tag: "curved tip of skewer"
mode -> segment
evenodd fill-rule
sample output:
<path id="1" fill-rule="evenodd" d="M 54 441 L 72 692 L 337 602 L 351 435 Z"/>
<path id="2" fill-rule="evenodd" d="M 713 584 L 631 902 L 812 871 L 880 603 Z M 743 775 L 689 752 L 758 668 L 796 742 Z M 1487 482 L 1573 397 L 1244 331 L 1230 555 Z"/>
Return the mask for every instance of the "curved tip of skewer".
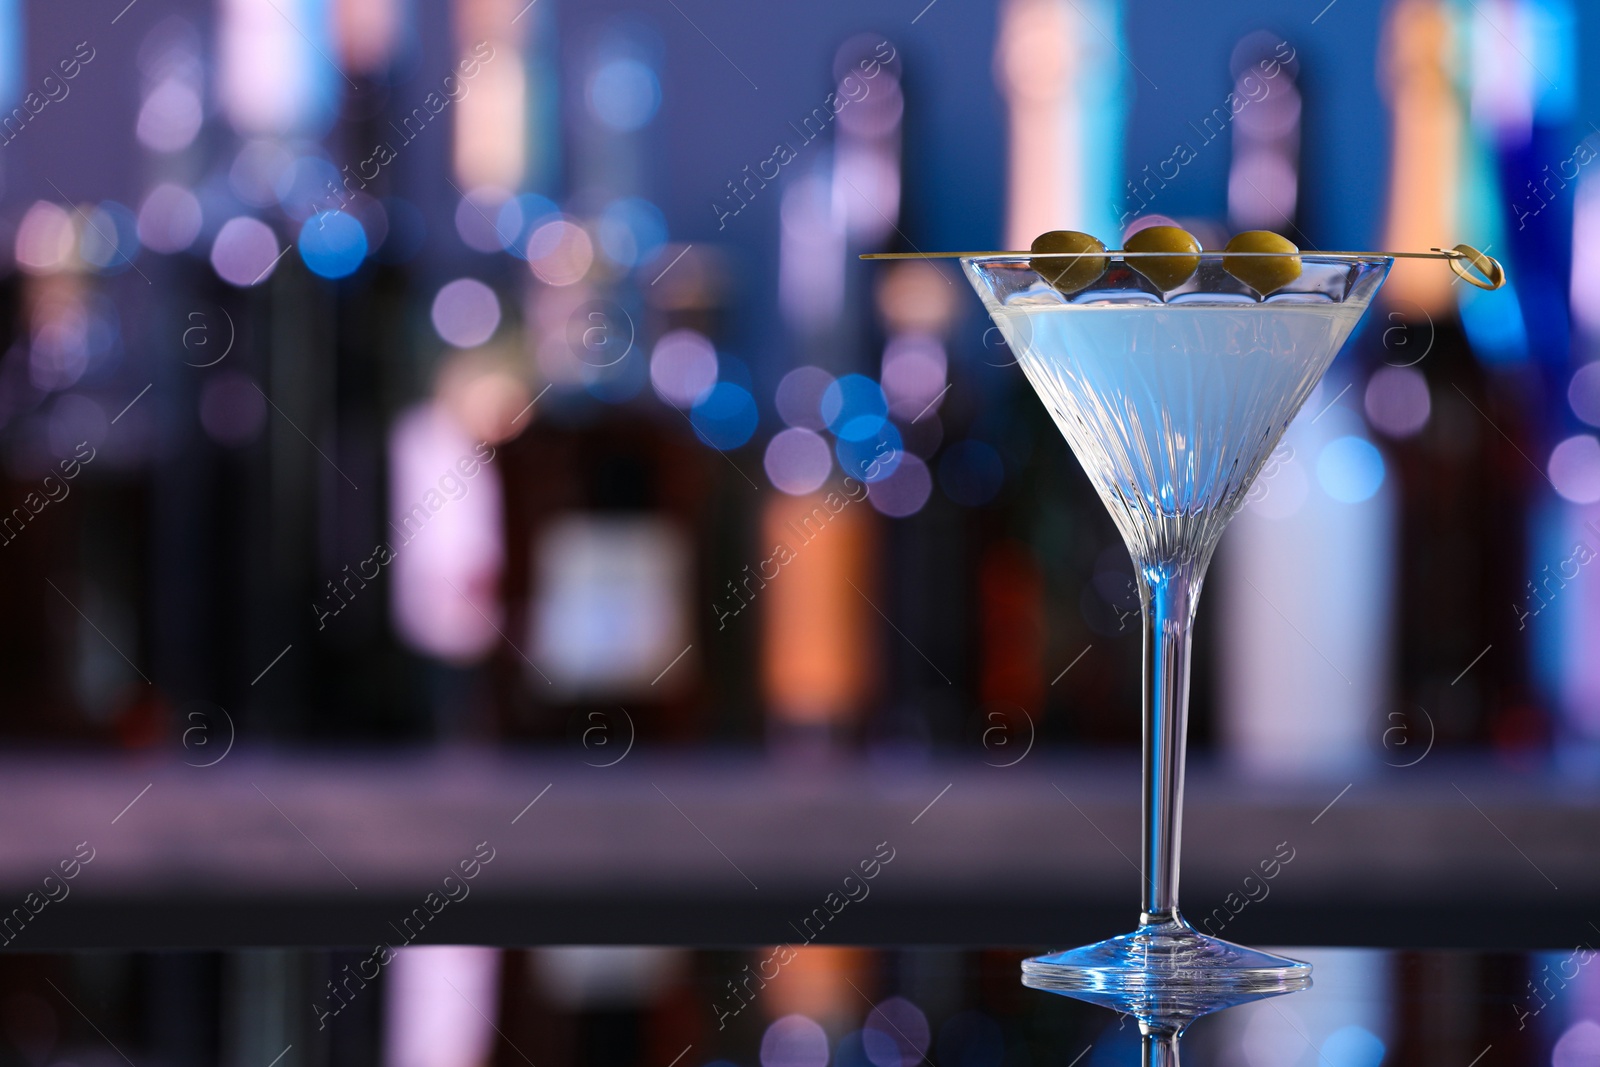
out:
<path id="1" fill-rule="evenodd" d="M 1505 282 L 1505 270 L 1498 261 L 1472 246 L 1464 243 L 1455 246 L 1451 249 L 1435 248 L 1431 250 L 1445 254 L 1451 270 L 1461 278 L 1480 289 L 1493 290 L 1500 288 Z"/>

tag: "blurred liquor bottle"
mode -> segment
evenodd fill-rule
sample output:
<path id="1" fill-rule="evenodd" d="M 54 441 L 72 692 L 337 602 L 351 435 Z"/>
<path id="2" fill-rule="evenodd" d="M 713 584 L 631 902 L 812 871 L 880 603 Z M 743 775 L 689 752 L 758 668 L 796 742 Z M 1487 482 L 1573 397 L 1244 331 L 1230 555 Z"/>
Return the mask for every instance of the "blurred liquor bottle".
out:
<path id="1" fill-rule="evenodd" d="M 38 204 L 24 220 L 17 248 L 20 269 L 0 282 L 0 328 L 6 349 L 0 360 L 0 428 L 5 444 L 5 466 L 0 479 L 0 546 L 6 565 L 0 568 L 0 588 L 14 606 L 4 622 L 0 665 L 15 682 L 14 712 L 5 726 L 10 735 L 57 737 L 82 734 L 92 722 L 133 706 L 144 683 L 127 661 L 103 662 L 88 641 L 96 635 L 74 605 L 115 611 L 111 630 L 137 656 L 146 651 L 128 605 L 115 584 L 118 572 L 98 564 L 95 540 L 85 536 L 85 490 L 98 472 L 87 469 L 104 451 L 104 412 L 82 396 L 54 394 L 75 384 L 91 362 L 104 363 L 110 353 L 89 351 L 88 325 L 105 326 L 92 303 L 102 299 L 97 284 L 79 256 L 66 210 L 53 205 L 49 218 Z M 66 250 L 44 258 L 37 254 L 51 248 Z"/>
<path id="2" fill-rule="evenodd" d="M 905 623 L 898 566 L 886 556 L 888 531 L 873 498 L 907 462 L 907 443 L 891 412 L 882 371 L 870 362 L 876 334 L 873 293 L 879 270 L 855 259 L 860 252 L 881 250 L 896 231 L 902 203 L 902 130 L 906 104 L 899 51 L 882 34 L 862 34 L 844 41 L 835 53 L 823 105 L 792 128 L 797 167 L 781 193 L 778 300 L 792 367 L 777 385 L 775 410 L 786 426 L 769 440 L 762 465 L 773 490 L 764 490 L 758 522 L 764 602 L 760 619 L 761 684 L 768 742 L 779 753 L 833 754 L 857 742 L 863 731 L 898 733 L 892 714 L 871 714 L 901 658 L 891 627 Z"/>
<path id="3" fill-rule="evenodd" d="M 483 694 L 465 649 L 483 643 L 492 601 L 477 575 L 498 563 L 497 547 L 481 533 L 498 516 L 496 476 L 478 463 L 503 434 L 490 375 L 475 394 L 467 370 L 485 363 L 439 344 L 437 316 L 416 313 L 418 298 L 435 305 L 442 285 L 459 271 L 495 278 L 505 268 L 490 264 L 452 228 L 427 221 L 417 205 L 457 207 L 447 182 L 475 188 L 502 175 L 519 160 L 523 142 L 514 127 L 488 153 L 474 148 L 472 112 L 507 103 L 489 70 L 512 73 L 520 61 L 517 43 L 473 25 L 493 18 L 492 5 L 474 3 L 420 13 L 409 31 L 398 0 L 339 0 L 329 14 L 343 78 L 307 82 L 312 99 L 336 99 L 338 116 L 294 172 L 311 175 L 282 206 L 298 246 L 256 291 L 246 289 L 249 346 L 266 354 L 250 372 L 269 407 L 268 439 L 250 479 L 252 516 L 265 508 L 278 519 L 254 537 L 256 556 L 272 562 L 250 569 L 255 620 L 248 644 L 264 665 L 292 641 L 294 648 L 251 689 L 253 717 L 266 729 L 316 736 L 457 738 L 483 732 Z M 369 256 L 348 275 L 319 256 L 316 236 L 337 232 L 356 221 Z M 276 171 L 258 161 L 283 152 L 276 135 L 246 142 L 240 159 L 258 160 L 256 182 L 270 184 Z M 454 129 L 431 119 L 446 96 L 453 109 Z"/>
<path id="4" fill-rule="evenodd" d="M 1505 258 L 1512 283 L 1487 294 L 1436 271 L 1424 289 L 1418 274 L 1393 295 L 1395 313 L 1431 315 L 1439 329 L 1432 353 L 1386 354 L 1386 363 L 1410 363 L 1426 377 L 1434 412 L 1408 449 L 1414 492 L 1406 502 L 1406 583 L 1402 588 L 1405 699 L 1437 717 L 1438 737 L 1513 750 L 1539 744 L 1547 733 L 1547 716 L 1533 687 L 1534 646 L 1515 610 L 1530 594 L 1530 550 L 1546 479 L 1539 464 L 1547 450 L 1547 364 L 1569 360 L 1566 314 L 1532 313 L 1561 289 L 1538 274 L 1555 269 L 1565 282 L 1568 249 L 1546 229 L 1570 218 L 1570 200 L 1539 221 L 1540 239 L 1508 217 L 1516 193 L 1508 179 L 1520 169 L 1507 158 L 1524 153 L 1533 138 L 1545 145 L 1550 131 L 1539 131 L 1539 88 L 1510 75 L 1516 53 L 1484 13 L 1400 5 L 1390 23 L 1392 108 L 1417 143 L 1410 165 L 1427 167 L 1420 150 L 1455 149 L 1439 157 L 1449 167 L 1431 196 L 1414 172 L 1394 166 L 1393 238 L 1417 243 L 1425 235 L 1405 220 L 1425 218 L 1423 199 L 1448 212 L 1437 223 Z M 1421 63 L 1425 47 L 1449 57 L 1451 34 L 1471 48 L 1469 78 L 1454 66 L 1440 66 L 1432 81 Z M 1449 245 L 1449 238 L 1399 247 Z M 1521 22 L 1533 5 L 1513 5 Z M 1458 75 L 1453 86 L 1436 86 L 1445 75 Z M 1535 258 L 1547 264 L 1521 275 Z M 1437 18 L 1457 19 L 1440 30 Z"/>
<path id="5" fill-rule="evenodd" d="M 1372 761 L 1369 726 L 1389 696 L 1396 488 L 1370 440 L 1359 402 L 1365 370 L 1357 347 L 1338 357 L 1276 447 L 1222 540 L 1212 583 L 1222 625 L 1210 628 L 1222 652 L 1218 727 L 1230 759 L 1268 773 L 1330 771 Z M 1231 230 L 1270 229 L 1284 233 L 1309 252 L 1317 247 L 1305 232 L 1300 157 L 1303 104 L 1299 58 L 1291 41 L 1265 31 L 1249 34 L 1234 49 L 1231 65 L 1235 98 L 1243 103 L 1231 126 L 1232 149 L 1228 193 Z"/>
<path id="6" fill-rule="evenodd" d="M 1504 751 L 1538 749 L 1553 734 L 1592 738 L 1592 707 L 1565 700 L 1567 680 L 1591 659 L 1581 608 L 1581 571 L 1600 543 L 1583 521 L 1596 493 L 1587 485 L 1599 465 L 1592 436 L 1573 433 L 1582 427 L 1567 396 L 1573 372 L 1585 358 L 1574 337 L 1571 313 L 1576 207 L 1584 168 L 1596 155 L 1594 132 L 1576 113 L 1578 19 L 1570 0 L 1516 0 L 1492 14 L 1480 8 L 1461 12 L 1461 35 L 1471 50 L 1471 128 L 1478 147 L 1469 158 L 1478 170 L 1467 189 L 1479 202 L 1462 204 L 1474 216 L 1494 220 L 1495 255 L 1504 261 L 1511 282 L 1502 290 L 1485 294 L 1460 285 L 1462 322 L 1491 383 L 1490 391 L 1511 424 L 1504 429 L 1519 447 L 1521 553 L 1508 556 L 1511 600 L 1490 606 L 1521 672 L 1509 686 L 1491 694 L 1490 738 Z"/>
<path id="7" fill-rule="evenodd" d="M 549 736 L 572 730 L 584 744 L 601 744 L 602 734 L 583 733 L 596 726 L 620 745 L 637 730 L 641 740 L 703 740 L 711 728 L 707 668 L 725 644 L 712 645 L 713 606 L 734 594 L 713 584 L 741 553 L 713 531 L 739 527 L 732 502 L 745 487 L 737 471 L 719 472 L 712 451 L 664 419 L 680 417 L 647 410 L 643 404 L 615 409 L 586 395 L 560 395 L 553 391 L 539 400 L 532 426 L 502 448 L 498 461 L 506 487 L 506 646 L 496 657 L 510 702 L 501 708 L 506 730 L 515 735 Z M 608 760 L 610 752 L 587 755 L 590 762 Z"/>
<path id="8" fill-rule="evenodd" d="M 1436 262 L 1401 261 L 1380 293 L 1377 360 L 1363 399 L 1368 416 L 1383 435 L 1404 491 L 1400 499 L 1398 698 L 1385 714 L 1421 744 L 1425 735 L 1446 744 L 1526 740 L 1543 730 L 1528 687 L 1527 644 L 1512 607 L 1525 597 L 1526 523 L 1542 473 L 1527 457 L 1536 453 L 1527 331 L 1512 290 L 1485 293 L 1458 282 Z M 1460 240 L 1503 251 L 1505 214 L 1481 132 L 1468 122 L 1460 85 L 1464 55 L 1454 45 L 1461 37 L 1450 8 L 1433 0 L 1401 0 L 1390 8 L 1384 28 L 1381 79 L 1394 121 L 1385 248 L 1408 250 L 1450 245 Z M 1474 73 L 1472 112 L 1504 105 L 1499 88 L 1485 89 Z M 1482 47 L 1494 31 L 1479 25 L 1470 38 Z M 1414 755 L 1388 749 L 1385 762 L 1404 762 Z M 1503 73 L 1511 64 L 1504 55 L 1488 65 Z M 1481 56 L 1471 64 L 1475 72 L 1487 69 Z"/>
<path id="9" fill-rule="evenodd" d="M 978 345 L 951 346 L 963 355 L 947 406 L 947 440 L 938 461 L 939 481 L 969 539 L 970 642 L 978 653 L 970 672 L 987 761 L 1002 764 L 1020 752 L 1031 731 L 1088 744 L 1135 743 L 1139 735 L 1138 604 L 1126 549 L 1081 468 L 1030 387 L 998 329 L 978 315 Z M 1133 76 L 1125 62 L 1124 5 L 1108 0 L 1086 5 L 1057 0 L 1010 0 L 1001 7 L 993 69 L 1007 112 L 1007 191 L 1003 247 L 1025 249 L 1040 232 L 1079 229 L 1118 246 L 1125 226 L 1143 208 L 1123 174 L 1124 134 Z M 1015 750 L 992 745 L 1002 735 Z"/>
<path id="10" fill-rule="evenodd" d="M 342 4 L 338 14 L 340 57 L 360 90 L 344 98 L 340 78 L 325 79 L 303 58 L 327 56 L 292 27 L 262 26 L 270 4 L 230 4 L 217 18 L 215 81 L 208 81 L 206 46 L 194 25 L 177 18 L 156 22 L 139 45 L 144 194 L 136 229 L 147 253 L 138 263 L 138 336 L 114 385 L 139 399 L 118 413 L 107 439 L 112 467 L 147 466 L 143 502 L 121 506 L 141 516 L 150 673 L 178 731 L 194 724 L 185 706 L 198 697 L 221 706 L 240 731 L 276 736 L 389 733 L 415 726 L 400 713 L 410 692 L 384 611 L 384 588 L 357 574 L 385 534 L 381 429 L 396 397 L 405 395 L 408 339 L 399 337 L 404 280 L 386 263 L 385 238 L 401 233 L 404 220 L 379 208 L 394 173 L 360 174 L 390 99 L 385 74 L 393 49 L 393 4 Z M 118 724 L 124 735 L 139 733 L 142 708 Z M 214 113 L 218 129 L 204 137 L 199 115 Z"/>
<path id="11" fill-rule="evenodd" d="M 505 491 L 502 637 L 494 661 L 499 722 L 510 736 L 565 738 L 581 746 L 583 761 L 600 766 L 622 757 L 632 741 L 704 741 L 718 733 L 748 732 L 753 696 L 752 627 L 728 624 L 759 591 L 759 579 L 747 587 L 757 464 L 746 447 L 757 418 L 748 368 L 726 350 L 728 270 L 713 249 L 668 244 L 660 212 L 646 198 L 656 96 L 642 101 L 630 86 L 659 78 L 660 42 L 634 21 L 606 22 L 576 47 L 586 94 L 567 158 L 576 214 L 555 212 L 531 224 L 521 251 L 529 268 L 524 304 L 522 368 L 534 384 L 496 461 Z"/>

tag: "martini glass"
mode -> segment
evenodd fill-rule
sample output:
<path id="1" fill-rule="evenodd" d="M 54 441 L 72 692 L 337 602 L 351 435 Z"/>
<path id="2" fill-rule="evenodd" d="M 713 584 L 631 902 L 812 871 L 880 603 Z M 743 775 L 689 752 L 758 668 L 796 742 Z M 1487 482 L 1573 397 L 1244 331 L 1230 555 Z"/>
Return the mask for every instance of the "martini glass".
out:
<path id="1" fill-rule="evenodd" d="M 1108 253 L 1106 272 L 1081 292 L 1063 293 L 1038 271 L 1057 276 L 1068 257 L 1009 254 L 962 257 L 967 275 L 1112 516 L 1133 560 L 1143 616 L 1142 910 L 1136 931 L 1085 947 L 1029 959 L 1022 965 L 1028 983 L 1061 991 L 1137 992 L 1179 985 L 1236 993 L 1287 991 L 1305 982 L 1311 966 L 1201 934 L 1183 919 L 1178 910 L 1179 860 L 1192 628 L 1202 583 L 1218 540 L 1283 433 L 1357 324 L 1388 272 L 1392 257 L 1374 254 L 1306 254 L 1298 277 L 1264 297 L 1225 270 L 1222 253 L 1201 254 L 1196 272 L 1166 292 L 1138 268 L 1162 277 L 1162 253 Z M 1228 264 L 1250 277 L 1234 254 Z"/>

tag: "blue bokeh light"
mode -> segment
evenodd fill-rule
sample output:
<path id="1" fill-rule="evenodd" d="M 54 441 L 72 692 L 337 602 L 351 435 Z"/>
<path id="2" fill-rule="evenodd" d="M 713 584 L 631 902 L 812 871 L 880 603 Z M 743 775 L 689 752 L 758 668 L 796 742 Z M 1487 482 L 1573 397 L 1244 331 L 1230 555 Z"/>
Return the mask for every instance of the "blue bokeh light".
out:
<path id="1" fill-rule="evenodd" d="M 1383 1041 L 1370 1031 L 1358 1025 L 1352 1024 L 1336 1030 L 1325 1039 L 1319 1051 L 1321 1060 L 1332 1067 L 1380 1067 L 1386 1052 L 1386 1047 Z"/>
<path id="2" fill-rule="evenodd" d="M 661 87 L 655 71 L 645 63 L 633 58 L 616 58 L 603 63 L 590 78 L 588 89 L 588 99 L 592 113 L 605 125 L 618 132 L 633 132 L 647 125 L 655 115 L 661 102 Z"/>
<path id="3" fill-rule="evenodd" d="M 613 201 L 600 214 L 598 229 L 599 242 L 606 256 L 622 267 L 629 268 L 653 258 L 665 244 L 668 234 L 665 217 L 657 206 L 643 198 L 630 197 Z"/>
<path id="4" fill-rule="evenodd" d="M 837 440 L 834 450 L 841 468 L 847 476 L 869 483 L 881 481 L 893 474 L 900 465 L 904 450 L 902 435 L 893 423 L 879 419 L 877 432 L 866 438 L 858 440 L 842 437 Z"/>
<path id="5" fill-rule="evenodd" d="M 1378 491 L 1384 481 L 1385 471 L 1382 455 L 1375 446 L 1361 437 L 1347 435 L 1337 438 L 1325 445 L 1317 459 L 1316 468 L 1318 482 L 1330 497 L 1345 503 L 1358 503 L 1368 500 Z"/>
<path id="6" fill-rule="evenodd" d="M 878 433 L 886 421 L 888 406 L 884 392 L 877 382 L 860 374 L 850 374 L 840 378 L 828 386 L 821 397 L 820 410 L 824 422 L 835 435 L 844 440 L 865 441 Z"/>
<path id="7" fill-rule="evenodd" d="M 312 272 L 324 278 L 335 279 L 351 275 L 360 265 L 368 251 L 367 237 L 361 224 L 351 216 L 337 211 L 318 212 L 302 226 L 297 242 L 302 259 Z"/>
<path id="8" fill-rule="evenodd" d="M 758 425 L 758 414 L 754 398 L 748 390 L 730 382 L 718 382 L 692 410 L 691 420 L 700 437 L 714 448 L 725 451 L 740 447 L 750 439 Z"/>

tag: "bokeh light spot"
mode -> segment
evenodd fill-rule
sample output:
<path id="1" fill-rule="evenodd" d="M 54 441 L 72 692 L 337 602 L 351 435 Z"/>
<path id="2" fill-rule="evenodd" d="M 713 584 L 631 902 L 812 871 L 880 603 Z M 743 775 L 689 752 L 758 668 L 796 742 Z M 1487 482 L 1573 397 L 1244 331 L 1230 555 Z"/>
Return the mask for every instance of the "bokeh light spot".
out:
<path id="1" fill-rule="evenodd" d="M 740 447 L 751 438 L 758 424 L 758 414 L 754 398 L 748 391 L 732 383 L 720 382 L 692 409 L 691 420 L 700 437 L 714 448 L 725 451 Z"/>
<path id="2" fill-rule="evenodd" d="M 1380 1067 L 1386 1051 L 1383 1041 L 1370 1031 L 1358 1025 L 1351 1024 L 1337 1029 L 1324 1040 L 1320 1049 L 1320 1060 L 1332 1067 Z"/>
<path id="3" fill-rule="evenodd" d="M 943 346 L 936 338 L 917 334 L 902 334 L 890 340 L 883 357 L 882 386 L 892 412 L 898 417 L 908 421 L 922 415 L 946 388 L 947 360 Z"/>
<path id="4" fill-rule="evenodd" d="M 201 102 L 195 89 L 180 77 L 168 77 L 160 82 L 144 99 L 136 122 L 136 135 L 141 144 L 152 151 L 166 153 L 176 152 L 188 147 L 200 130 L 203 118 Z"/>
<path id="5" fill-rule="evenodd" d="M 650 363 L 650 375 L 653 388 L 662 400 L 677 407 L 687 409 L 701 401 L 716 383 L 718 367 L 717 355 L 710 341 L 694 330 L 680 329 L 665 334 L 657 342 L 652 352 Z"/>
<path id="6" fill-rule="evenodd" d="M 870 436 L 859 440 L 841 436 L 836 442 L 835 449 L 841 468 L 846 476 L 870 483 L 877 483 L 891 476 L 901 464 L 905 455 L 903 440 L 896 426 L 886 420 L 879 419 L 875 433 Z"/>
<path id="7" fill-rule="evenodd" d="M 813 430 L 822 430 L 828 425 L 821 413 L 821 400 L 828 389 L 836 381 L 831 374 L 815 366 L 802 366 L 787 373 L 781 380 L 776 391 L 775 402 L 778 413 L 786 425 Z"/>
<path id="8" fill-rule="evenodd" d="M 142 203 L 137 220 L 137 234 L 141 242 L 154 252 L 168 254 L 184 251 L 192 245 L 199 234 L 202 223 L 202 213 L 199 201 L 189 189 L 170 183 L 162 183 L 151 190 Z"/>
<path id="9" fill-rule="evenodd" d="M 19 266 L 27 272 L 38 274 L 55 272 L 65 267 L 73 256 L 77 239 L 76 227 L 67 209 L 50 201 L 40 200 L 31 205 L 19 225 L 15 242 L 15 257 Z"/>
<path id="10" fill-rule="evenodd" d="M 588 234 L 581 226 L 564 218 L 559 218 L 540 225 L 527 240 L 526 257 L 535 275 L 542 281 L 553 286 L 565 286 L 580 281 L 587 273 L 594 260 L 593 244 Z"/>
<path id="11" fill-rule="evenodd" d="M 868 1057 L 876 1067 L 910 1067 L 921 1062 L 930 1042 L 930 1028 L 925 1014 L 914 1004 L 905 998 L 896 996 L 887 999 L 875 1006 L 868 1016 L 862 1031 L 863 1044 Z"/>
<path id="12" fill-rule="evenodd" d="M 250 287 L 266 280 L 275 270 L 280 253 L 278 241 L 271 228 L 259 220 L 248 216 L 240 216 L 228 220 L 220 229 L 213 243 L 210 260 L 217 274 L 230 284 L 240 287 Z"/>
<path id="13" fill-rule="evenodd" d="M 366 257 L 368 244 L 365 232 L 359 221 L 342 212 L 331 211 L 320 213 L 307 220 L 300 232 L 298 244 L 302 259 L 312 272 L 324 278 L 335 279 L 351 275 Z"/>
<path id="14" fill-rule="evenodd" d="M 1427 424 L 1431 411 L 1431 400 L 1427 381 L 1423 374 L 1413 368 L 1386 366 L 1375 371 L 1367 385 L 1364 397 L 1364 407 L 1368 420 L 1375 428 L 1393 438 L 1402 439 L 1415 435 Z"/>
<path id="15" fill-rule="evenodd" d="M 819 434 L 809 430 L 797 428 L 787 428 L 774 436 L 768 445 L 764 457 L 764 467 L 772 484 L 782 492 L 792 495 L 802 495 L 810 493 L 821 487 L 833 469 L 833 458 L 827 443 Z"/>
<path id="16" fill-rule="evenodd" d="M 1318 456 L 1316 466 L 1317 480 L 1327 494 L 1334 499 L 1346 503 L 1359 503 L 1370 499 L 1381 487 L 1385 474 L 1384 462 L 1378 449 L 1363 438 L 1348 435 L 1337 438 L 1325 445 Z"/>
<path id="17" fill-rule="evenodd" d="M 883 425 L 888 411 L 887 401 L 880 386 L 871 379 L 859 374 L 851 374 L 840 378 L 827 387 L 821 398 L 820 411 L 825 424 L 841 439 L 857 441 L 865 440 L 875 435 Z"/>
<path id="18" fill-rule="evenodd" d="M 432 322 L 440 337 L 453 346 L 460 348 L 474 347 L 487 341 L 499 326 L 501 314 L 498 298 L 487 284 L 472 278 L 461 278 L 448 283 L 440 289 L 433 302 L 431 313 Z"/>
<path id="19" fill-rule="evenodd" d="M 1583 434 L 1567 438 L 1558 444 L 1552 451 L 1548 465 L 1549 476 L 1557 491 L 1562 497 L 1574 503 L 1587 504 L 1600 501 L 1600 443 L 1593 435 Z"/>
<path id="20" fill-rule="evenodd" d="M 829 1057 L 828 1039 L 826 1033 L 818 1023 L 803 1015 L 792 1014 L 779 1018 L 769 1025 L 762 1037 L 759 1056 L 762 1067 L 826 1067 Z"/>
<path id="21" fill-rule="evenodd" d="M 1568 398 L 1572 409 L 1579 419 L 1592 426 L 1600 426 L 1600 361 L 1589 363 L 1581 367 L 1574 373 L 1568 388 Z"/>
<path id="22" fill-rule="evenodd" d="M 587 99 L 592 113 L 604 125 L 617 132 L 633 132 L 648 124 L 658 110 L 661 100 L 661 88 L 656 74 L 647 64 L 635 59 L 623 57 L 610 60 L 600 65 L 590 78 L 587 89 Z"/>
<path id="23" fill-rule="evenodd" d="M 1591 1019 L 1582 1019 L 1566 1030 L 1556 1042 L 1552 1051 L 1551 1061 L 1552 1067 L 1591 1067 L 1600 1062 L 1600 1024 Z"/>
<path id="24" fill-rule="evenodd" d="M 885 477 L 873 483 L 867 499 L 878 512 L 891 517 L 902 518 L 915 514 L 925 505 L 932 492 L 932 475 L 924 461 L 915 455 L 904 453 L 894 469 Z"/>

